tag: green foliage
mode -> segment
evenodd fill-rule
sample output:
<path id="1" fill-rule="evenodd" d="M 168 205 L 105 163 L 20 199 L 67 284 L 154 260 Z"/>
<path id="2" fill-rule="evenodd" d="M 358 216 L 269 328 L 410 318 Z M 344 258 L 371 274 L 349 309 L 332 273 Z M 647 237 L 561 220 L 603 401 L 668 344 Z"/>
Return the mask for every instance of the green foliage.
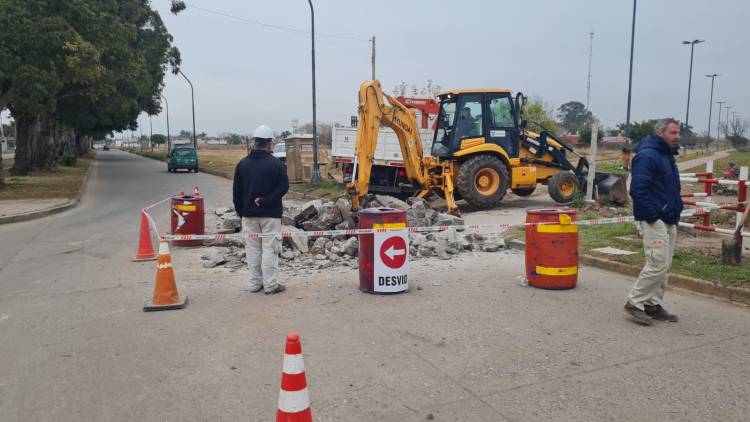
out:
<path id="1" fill-rule="evenodd" d="M 729 136 L 728 139 L 730 142 L 733 148 L 740 148 L 740 149 L 749 147 L 750 145 L 750 139 L 746 138 L 742 136 Z"/>
<path id="2" fill-rule="evenodd" d="M 635 143 L 639 143 L 642 139 L 649 135 L 654 133 L 655 129 L 655 126 L 658 121 L 657 119 L 651 119 L 640 122 L 631 122 L 629 131 L 624 123 L 618 124 L 618 128 L 624 133 L 628 134 L 629 138 Z"/>
<path id="3" fill-rule="evenodd" d="M 558 128 L 551 111 L 547 105 L 539 98 L 532 98 L 523 108 L 523 118 L 527 120 L 529 129 L 534 130 L 539 130 L 544 129 L 554 133 L 558 133 Z"/>
<path id="4" fill-rule="evenodd" d="M 591 112 L 586 109 L 585 105 L 577 101 L 571 101 L 561 105 L 558 109 L 557 116 L 560 122 L 560 126 L 572 134 L 578 132 L 583 128 L 590 125 L 593 120 L 593 116 Z"/>
<path id="5" fill-rule="evenodd" d="M 75 165 L 77 161 L 77 157 L 71 151 L 67 150 L 66 150 L 64 154 L 62 155 L 61 160 L 62 165 L 67 167 L 71 167 Z"/>
<path id="6" fill-rule="evenodd" d="M 239 145 L 243 144 L 243 139 L 241 135 L 235 133 L 231 133 L 227 135 L 228 143 L 234 145 Z"/>
<path id="7" fill-rule="evenodd" d="M 276 139 L 279 140 L 283 140 L 291 136 L 291 132 L 287 130 L 284 130 L 278 135 Z"/>
<path id="8" fill-rule="evenodd" d="M 162 145 L 166 143 L 167 142 L 167 138 L 165 135 L 161 134 L 153 134 L 151 137 L 151 143 L 154 145 Z"/>
<path id="9" fill-rule="evenodd" d="M 591 141 L 592 132 L 591 127 L 588 125 L 581 128 L 578 133 L 580 137 L 580 142 L 589 145 Z M 599 126 L 597 136 L 597 141 L 601 141 L 603 139 L 605 130 Z"/>

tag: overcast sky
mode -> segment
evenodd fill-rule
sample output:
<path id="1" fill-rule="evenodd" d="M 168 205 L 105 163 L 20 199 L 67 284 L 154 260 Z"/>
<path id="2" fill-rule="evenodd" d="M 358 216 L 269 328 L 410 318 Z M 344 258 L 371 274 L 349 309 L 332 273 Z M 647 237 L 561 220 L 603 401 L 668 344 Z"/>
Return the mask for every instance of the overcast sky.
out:
<path id="1" fill-rule="evenodd" d="M 370 77 L 370 36 L 377 36 L 377 77 L 389 92 L 400 82 L 424 85 L 429 78 L 447 89 L 492 86 L 506 87 L 542 98 L 552 108 L 574 99 L 585 103 L 590 31 L 594 34 L 590 108 L 607 128 L 625 121 L 626 111 L 632 0 L 499 1 L 387 0 L 372 2 L 344 0 L 317 0 L 316 11 L 317 96 L 319 121 L 349 123 L 349 116 L 356 114 L 358 84 Z M 291 120 L 312 121 L 309 35 L 310 13 L 306 0 L 187 0 L 188 9 L 175 16 L 169 12 L 170 0 L 152 0 L 152 5 L 160 12 L 183 57 L 183 70 L 195 85 L 197 131 L 249 133 L 259 124 L 268 124 L 277 132 L 289 129 Z M 671 116 L 685 120 L 690 48 L 680 41 L 705 38 L 706 42 L 696 46 L 689 122 L 699 131 L 706 131 L 711 80 L 704 75 L 718 72 L 713 101 L 724 100 L 745 118 L 750 110 L 749 86 L 750 32 L 747 28 L 750 0 L 640 0 L 637 11 L 633 89 L 632 120 Z M 170 123 L 173 132 L 190 128 L 190 90 L 183 78 L 168 74 L 164 93 L 170 102 Z M 199 7 L 249 20 L 293 29 L 301 32 L 276 29 L 203 11 Z M 154 132 L 166 132 L 164 113 L 153 120 Z M 715 134 L 717 109 L 714 110 L 712 127 Z M 147 116 L 140 119 L 148 129 Z"/>

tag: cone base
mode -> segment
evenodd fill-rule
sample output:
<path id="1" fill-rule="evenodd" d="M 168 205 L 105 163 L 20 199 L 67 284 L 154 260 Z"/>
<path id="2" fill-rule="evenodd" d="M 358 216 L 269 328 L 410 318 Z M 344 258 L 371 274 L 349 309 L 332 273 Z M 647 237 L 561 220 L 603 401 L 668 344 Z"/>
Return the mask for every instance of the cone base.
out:
<path id="1" fill-rule="evenodd" d="M 132 262 L 136 262 L 153 261 L 158 259 L 158 255 L 154 254 L 153 256 L 137 256 L 131 259 Z"/>
<path id="2" fill-rule="evenodd" d="M 181 297 L 177 303 L 165 305 L 159 305 L 153 304 L 153 300 L 149 300 L 144 306 L 142 311 L 146 312 L 161 311 L 183 309 L 188 305 L 188 298 L 189 297 L 185 296 Z"/>

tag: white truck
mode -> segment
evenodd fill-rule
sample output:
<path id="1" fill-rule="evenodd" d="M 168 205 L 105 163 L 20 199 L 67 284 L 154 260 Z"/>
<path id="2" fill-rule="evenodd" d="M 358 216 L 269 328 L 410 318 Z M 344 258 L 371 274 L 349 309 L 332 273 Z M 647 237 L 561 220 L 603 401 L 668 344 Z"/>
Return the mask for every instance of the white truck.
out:
<path id="1" fill-rule="evenodd" d="M 384 126 L 379 132 L 373 165 L 371 178 L 370 191 L 380 193 L 385 193 L 393 195 L 411 195 L 414 191 L 406 178 L 401 150 L 397 137 L 394 131 Z M 356 135 L 357 127 L 333 127 L 331 157 L 342 170 L 344 183 L 350 182 L 354 165 Z M 430 156 L 434 133 L 433 129 L 420 129 L 420 138 L 425 156 Z"/>

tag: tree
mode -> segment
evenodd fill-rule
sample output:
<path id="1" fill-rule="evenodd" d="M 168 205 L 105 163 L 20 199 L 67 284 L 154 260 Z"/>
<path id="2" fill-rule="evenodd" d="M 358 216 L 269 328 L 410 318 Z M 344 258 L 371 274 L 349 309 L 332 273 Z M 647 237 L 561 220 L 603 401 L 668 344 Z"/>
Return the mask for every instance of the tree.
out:
<path id="1" fill-rule="evenodd" d="M 523 118 L 527 121 L 529 129 L 536 130 L 544 129 L 554 133 L 558 132 L 557 124 L 554 119 L 550 109 L 539 97 L 533 98 L 523 107 Z"/>
<path id="2" fill-rule="evenodd" d="M 592 133 L 591 132 L 591 125 L 586 125 L 581 128 L 578 133 L 580 137 L 580 142 L 587 145 L 590 145 Z M 599 126 L 597 136 L 597 142 L 602 140 L 605 132 L 604 128 L 600 127 Z"/>
<path id="3" fill-rule="evenodd" d="M 180 62 L 179 51 L 170 45 L 172 40 L 157 13 L 143 0 L 79 0 L 62 2 L 55 0 L 0 0 L 0 58 L 0 108 L 8 108 L 16 121 L 18 134 L 14 174 L 25 174 L 34 169 L 44 169 L 54 162 L 61 146 L 82 154 L 88 149 L 90 137 L 102 137 L 109 132 L 135 129 L 137 116 L 144 110 L 152 115 L 159 111 L 158 98 L 163 85 L 163 76 L 167 64 L 176 69 Z M 62 144 L 54 138 L 64 139 Z"/>
<path id="4" fill-rule="evenodd" d="M 392 91 L 393 96 L 398 97 L 402 97 L 406 96 L 406 94 L 408 87 L 406 83 L 402 81 L 400 84 L 396 85 Z"/>
<path id="5" fill-rule="evenodd" d="M 730 136 L 736 138 L 743 138 L 748 128 L 748 124 L 746 120 L 736 118 L 729 121 L 729 128 Z"/>
<path id="6" fill-rule="evenodd" d="M 330 124 L 318 122 L 317 127 L 317 133 L 320 144 L 330 146 L 332 143 L 332 125 Z M 312 133 L 312 122 L 301 125 L 298 129 L 298 133 Z"/>
<path id="7" fill-rule="evenodd" d="M 561 126 L 570 133 L 578 133 L 583 127 L 591 124 L 593 120 L 593 115 L 582 103 L 575 101 L 570 101 L 563 104 L 558 108 L 557 116 Z"/>
<path id="8" fill-rule="evenodd" d="M 153 134 L 151 137 L 151 143 L 154 145 L 163 145 L 167 142 L 167 138 L 165 135 L 161 134 Z"/>
<path id="9" fill-rule="evenodd" d="M 640 122 L 631 122 L 629 132 L 625 123 L 618 124 L 618 128 L 624 133 L 628 134 L 629 138 L 635 143 L 639 143 L 642 139 L 649 135 L 654 133 L 655 129 L 655 126 L 658 121 L 657 119 L 651 119 Z"/>
<path id="10" fill-rule="evenodd" d="M 243 141 L 242 137 L 238 134 L 234 133 L 231 133 L 227 135 L 227 137 L 228 143 L 234 145 L 239 145 L 243 143 Z"/>
<path id="11" fill-rule="evenodd" d="M 393 96 L 398 97 L 406 97 L 408 91 L 412 97 L 416 97 L 420 96 L 424 97 L 437 98 L 438 93 L 442 91 L 442 87 L 438 84 L 435 84 L 432 79 L 428 79 L 427 83 L 423 87 L 413 83 L 410 87 L 405 82 L 401 82 L 398 86 L 397 84 L 392 91 Z"/>
<path id="12" fill-rule="evenodd" d="M 276 138 L 277 142 L 279 140 L 283 140 L 291 136 L 291 132 L 287 130 L 285 130 L 281 132 Z"/>
<path id="13" fill-rule="evenodd" d="M 179 135 L 178 133 L 178 138 L 181 138 L 192 139 L 192 131 L 184 130 L 180 130 Z"/>

